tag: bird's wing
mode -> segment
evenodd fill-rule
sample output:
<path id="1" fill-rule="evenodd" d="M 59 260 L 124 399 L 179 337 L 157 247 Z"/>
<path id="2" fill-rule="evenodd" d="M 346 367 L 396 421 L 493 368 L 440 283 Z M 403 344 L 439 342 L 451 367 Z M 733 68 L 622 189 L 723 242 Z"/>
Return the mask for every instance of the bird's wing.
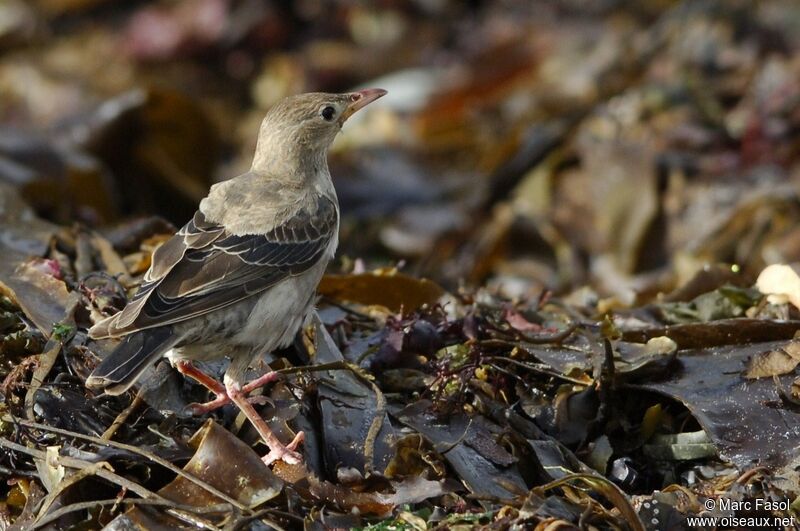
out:
<path id="1" fill-rule="evenodd" d="M 199 210 L 192 220 L 175 235 L 156 250 L 151 268 L 144 277 L 144 283 L 123 311 L 93 327 L 91 334 L 95 338 L 120 336 L 140 330 L 187 320 L 227 306 L 266 289 L 289 276 L 300 274 L 316 264 L 334 237 L 337 229 L 338 214 L 334 202 L 323 196 L 314 207 L 299 210 L 295 215 L 266 234 L 232 235 L 224 227 L 207 221 Z"/>

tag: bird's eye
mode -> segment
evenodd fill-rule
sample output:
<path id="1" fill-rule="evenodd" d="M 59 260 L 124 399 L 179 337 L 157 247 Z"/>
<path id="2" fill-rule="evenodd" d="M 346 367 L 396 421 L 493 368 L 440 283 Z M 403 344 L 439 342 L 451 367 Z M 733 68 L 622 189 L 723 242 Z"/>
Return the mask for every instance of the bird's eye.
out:
<path id="1" fill-rule="evenodd" d="M 330 106 L 327 106 L 322 109 L 320 115 L 321 113 L 322 118 L 326 120 L 327 121 L 331 121 L 334 117 L 336 112 L 334 107 Z"/>

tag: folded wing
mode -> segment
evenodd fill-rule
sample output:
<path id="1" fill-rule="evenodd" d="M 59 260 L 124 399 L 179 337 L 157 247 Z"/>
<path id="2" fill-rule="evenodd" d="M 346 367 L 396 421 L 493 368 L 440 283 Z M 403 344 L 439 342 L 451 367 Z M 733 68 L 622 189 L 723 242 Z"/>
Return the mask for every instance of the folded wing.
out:
<path id="1" fill-rule="evenodd" d="M 301 210 L 285 222 L 275 227 L 266 234 L 232 235 L 222 226 L 209 222 L 200 211 L 174 236 L 157 249 L 153 257 L 153 263 L 137 293 L 123 311 L 95 325 L 90 332 L 94 338 L 123 336 L 139 330 L 181 322 L 225 307 L 265 290 L 286 278 L 306 271 L 317 263 L 335 236 L 338 217 L 335 205 L 330 199 L 322 196 L 314 207 Z"/>

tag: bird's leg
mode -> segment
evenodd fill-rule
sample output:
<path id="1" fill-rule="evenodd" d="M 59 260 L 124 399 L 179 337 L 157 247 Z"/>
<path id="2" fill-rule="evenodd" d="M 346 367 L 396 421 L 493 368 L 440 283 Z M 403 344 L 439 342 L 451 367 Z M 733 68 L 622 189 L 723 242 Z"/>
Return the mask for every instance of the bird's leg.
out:
<path id="1" fill-rule="evenodd" d="M 242 393 L 246 395 L 254 390 L 262 387 L 270 383 L 271 383 L 279 378 L 279 373 L 273 371 L 269 371 L 263 375 L 249 382 L 242 387 Z"/>
<path id="2" fill-rule="evenodd" d="M 175 363 L 175 367 L 180 373 L 193 379 L 217 395 L 226 395 L 226 390 L 223 384 L 195 366 L 191 361 L 185 360 L 180 360 Z"/>
<path id="3" fill-rule="evenodd" d="M 185 360 L 180 360 L 175 363 L 176 369 L 182 374 L 195 380 L 216 395 L 214 399 L 208 402 L 202 404 L 194 403 L 188 406 L 195 415 L 199 415 L 204 414 L 219 408 L 227 404 L 230 400 L 227 394 L 225 386 L 220 382 L 196 367 L 191 361 Z"/>
<path id="4" fill-rule="evenodd" d="M 227 393 L 224 385 L 198 368 L 192 362 L 185 360 L 181 360 L 175 363 L 176 369 L 186 376 L 190 377 L 208 389 L 216 395 L 213 400 L 201 404 L 197 403 L 190 404 L 189 407 L 195 415 L 201 415 L 217 409 L 229 403 L 230 399 Z M 242 387 L 241 392 L 245 395 L 278 379 L 279 375 L 278 373 L 271 371 L 251 381 Z M 251 403 L 264 403 L 268 398 L 259 396 L 246 399 Z"/>
<path id="5" fill-rule="evenodd" d="M 302 456 L 295 450 L 304 439 L 304 432 L 298 432 L 290 444 L 284 445 L 275 435 L 264 420 L 247 399 L 241 387 L 235 382 L 226 379 L 225 384 L 227 395 L 241 410 L 254 426 L 270 450 L 268 454 L 262 458 L 265 464 L 269 465 L 276 461 L 281 460 L 289 464 L 299 464 L 302 460 Z"/>

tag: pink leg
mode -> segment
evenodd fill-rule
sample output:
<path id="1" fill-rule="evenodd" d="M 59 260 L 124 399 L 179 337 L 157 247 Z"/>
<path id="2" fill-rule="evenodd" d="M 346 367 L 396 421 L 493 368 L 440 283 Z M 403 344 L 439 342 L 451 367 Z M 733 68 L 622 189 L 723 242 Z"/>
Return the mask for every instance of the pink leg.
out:
<path id="1" fill-rule="evenodd" d="M 183 374 L 193 379 L 211 391 L 216 395 L 214 399 L 208 402 L 200 404 L 198 403 L 190 404 L 189 406 L 195 415 L 201 415 L 217 409 L 229 403 L 230 399 L 227 393 L 224 385 L 196 367 L 189 361 L 181 360 L 175 363 L 176 369 Z M 254 390 L 274 381 L 279 377 L 278 373 L 271 371 L 253 380 L 241 388 L 241 391 L 245 396 Z M 264 397 L 254 397 L 247 399 L 252 403 L 264 403 L 267 399 Z"/>
<path id="2" fill-rule="evenodd" d="M 226 382 L 226 386 L 227 395 L 241 410 L 254 426 L 271 451 L 262 458 L 265 464 L 269 465 L 276 461 L 281 460 L 289 464 L 299 464 L 302 460 L 302 456 L 295 450 L 304 439 L 304 432 L 298 432 L 292 442 L 288 445 L 284 445 L 275 435 L 264 420 L 257 412 L 248 400 L 243 392 L 244 388 L 240 388 L 238 384 L 231 382 Z"/>
<path id="3" fill-rule="evenodd" d="M 241 391 L 244 395 L 248 394 L 254 390 L 262 387 L 270 383 L 271 383 L 279 378 L 279 373 L 273 372 L 275 371 L 270 371 L 259 377 L 249 382 L 243 386 Z"/>
<path id="4" fill-rule="evenodd" d="M 217 395 L 226 395 L 226 390 L 223 384 L 196 367 L 192 362 L 185 360 L 180 360 L 175 363 L 175 367 L 180 373 L 193 379 Z"/>
<path id="5" fill-rule="evenodd" d="M 214 410 L 225 405 L 229 400 L 224 385 L 196 367 L 189 361 L 181 360 L 175 363 L 175 367 L 180 373 L 193 379 L 208 389 L 216 395 L 214 399 L 203 404 L 195 403 L 188 405 L 194 415 L 200 415 Z"/>

